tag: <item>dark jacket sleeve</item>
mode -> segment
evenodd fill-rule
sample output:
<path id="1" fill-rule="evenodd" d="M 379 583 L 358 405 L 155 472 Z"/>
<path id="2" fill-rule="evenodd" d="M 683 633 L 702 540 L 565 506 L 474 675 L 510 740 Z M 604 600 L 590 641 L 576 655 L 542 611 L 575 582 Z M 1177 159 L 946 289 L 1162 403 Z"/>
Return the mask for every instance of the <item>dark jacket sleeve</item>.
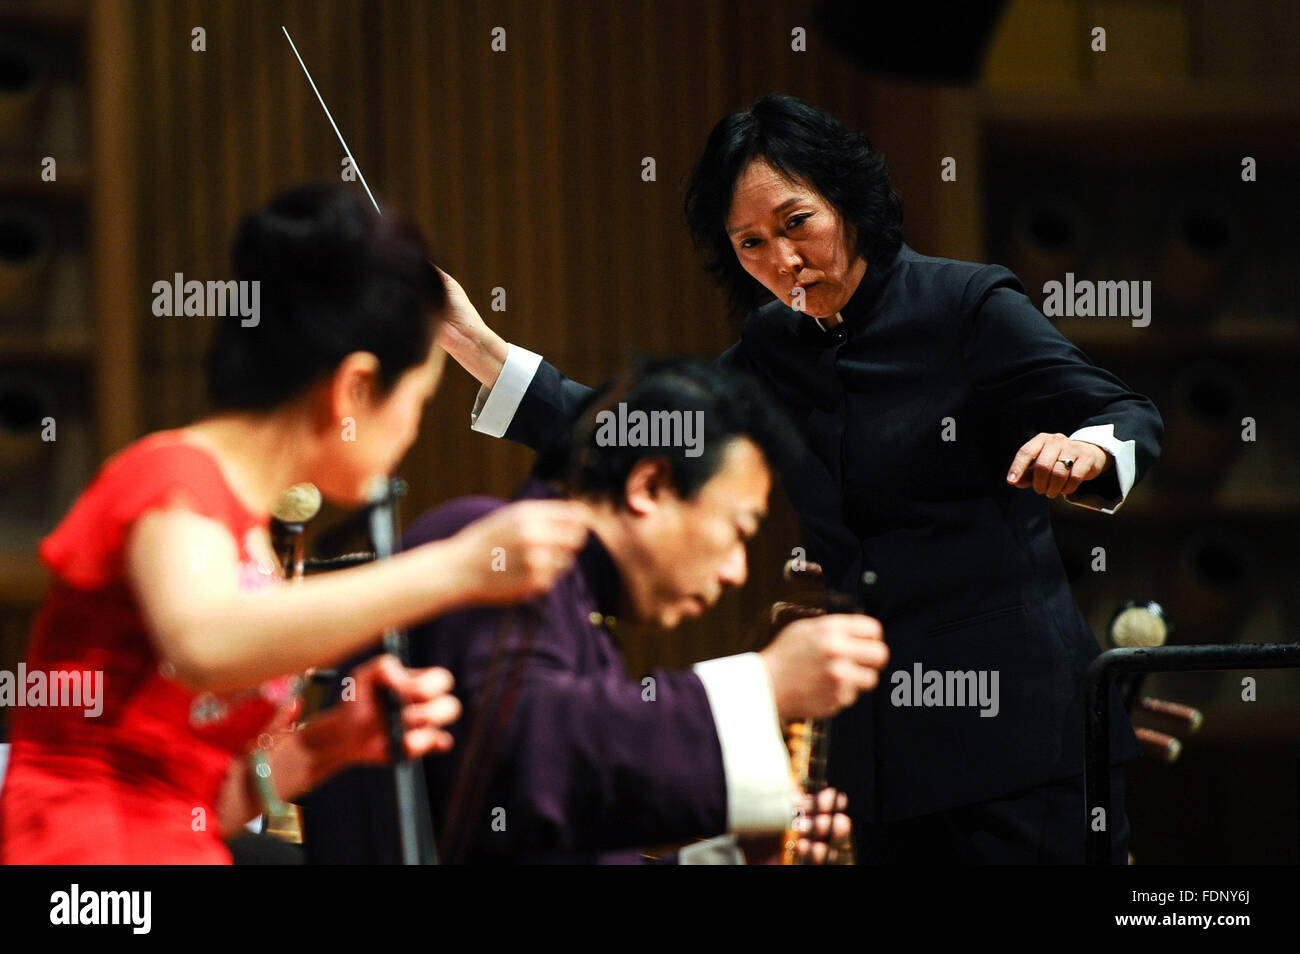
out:
<path id="1" fill-rule="evenodd" d="M 581 405 L 592 392 L 593 388 L 570 379 L 549 362 L 542 359 L 505 433 L 506 438 L 539 451 L 564 438 L 564 429 Z M 735 372 L 750 371 L 740 347 L 736 343 L 714 361 L 715 365 L 725 370 Z"/>
<path id="2" fill-rule="evenodd" d="M 448 860 L 575 860 L 579 853 L 607 852 L 721 833 L 726 827 L 727 796 L 721 749 L 704 685 L 693 672 L 654 672 L 650 684 L 628 678 L 613 640 L 588 619 L 594 606 L 581 573 L 574 572 L 539 599 L 518 608 L 479 607 L 430 620 L 410 631 L 412 660 L 416 666 L 440 665 L 452 670 L 464 712 L 452 729 L 456 744 L 451 754 L 424 760 L 441 841 L 449 845 Z M 404 538 L 406 548 L 445 537 L 499 505 L 488 498 L 473 498 L 444 507 L 414 523 Z M 465 850 L 457 850 L 459 829 L 466 831 Z"/>
<path id="3" fill-rule="evenodd" d="M 964 354 L 966 369 L 979 397 L 992 407 L 1004 409 L 1009 429 L 1027 439 L 1040 432 L 1070 434 L 1085 426 L 1113 424 L 1116 439 L 1135 442 L 1136 484 L 1159 456 L 1163 434 L 1163 419 L 1150 399 L 1133 391 L 1116 376 L 1096 366 L 1032 304 L 1018 278 L 1005 267 L 991 265 L 980 268 L 966 285 L 961 314 L 968 316 Z M 1114 467 L 1100 478 L 1082 485 L 1079 492 L 1119 496 Z M 1008 465 L 1018 447 L 1011 447 L 1006 455 Z"/>
<path id="4" fill-rule="evenodd" d="M 509 439 L 539 451 L 563 438 L 565 428 L 583 402 L 594 389 L 568 378 L 549 362 L 544 360 L 539 365 L 504 436 Z"/>
<path id="5" fill-rule="evenodd" d="M 441 824 L 454 840 L 454 829 L 468 829 L 468 859 L 534 858 L 578 852 L 607 851 L 719 834 L 726 826 L 726 790 L 721 751 L 703 683 L 691 672 L 655 671 L 651 682 L 629 680 L 620 665 L 592 667 L 575 633 L 575 593 L 561 585 L 540 602 L 540 612 L 488 610 L 457 614 L 412 634 L 420 643 L 421 661 L 451 667 L 465 708 L 453 758 L 429 761 L 431 786 L 441 806 Z M 475 791 L 465 772 L 486 772 L 481 795 L 458 808 L 455 790 Z M 494 651 L 502 638 L 509 649 L 495 679 L 488 679 Z"/>

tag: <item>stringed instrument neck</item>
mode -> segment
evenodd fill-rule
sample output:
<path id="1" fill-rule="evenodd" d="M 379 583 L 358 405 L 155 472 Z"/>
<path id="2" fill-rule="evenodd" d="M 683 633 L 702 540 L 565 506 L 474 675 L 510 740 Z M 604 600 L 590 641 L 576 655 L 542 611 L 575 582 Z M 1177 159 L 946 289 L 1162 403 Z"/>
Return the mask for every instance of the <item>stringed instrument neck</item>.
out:
<path id="1" fill-rule="evenodd" d="M 815 796 L 828 787 L 828 768 L 830 737 L 830 722 L 826 720 L 803 720 L 787 725 L 787 738 L 794 780 L 804 794 Z M 782 863 L 791 865 L 811 863 L 798 854 L 798 843 L 802 833 L 793 825 L 785 834 Z M 830 864 L 854 864 L 851 841 L 848 845 L 836 845 L 836 855 Z M 806 813 L 801 811 L 796 820 L 806 817 Z"/>
<path id="2" fill-rule="evenodd" d="M 816 796 L 829 786 L 830 720 L 807 719 L 790 723 L 785 728 L 794 782 L 805 795 Z M 772 613 L 772 625 L 776 627 L 796 618 L 820 615 L 827 612 L 862 612 L 855 599 L 827 590 L 822 586 L 821 569 L 815 564 L 804 564 L 797 571 L 788 563 L 784 571 L 787 580 L 798 580 L 817 585 L 816 598 L 804 603 L 796 601 L 775 604 Z M 798 854 L 798 843 L 802 834 L 795 826 L 807 815 L 802 809 L 784 838 L 782 864 L 807 864 L 812 862 Z M 830 864 L 855 864 L 852 836 L 844 841 L 833 843 Z"/>

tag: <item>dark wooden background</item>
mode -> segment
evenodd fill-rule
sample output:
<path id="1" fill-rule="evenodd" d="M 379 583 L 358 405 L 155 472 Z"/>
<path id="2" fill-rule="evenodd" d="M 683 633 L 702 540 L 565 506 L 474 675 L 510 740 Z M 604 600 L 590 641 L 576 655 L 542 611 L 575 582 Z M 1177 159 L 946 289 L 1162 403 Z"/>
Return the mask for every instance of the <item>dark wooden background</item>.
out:
<path id="1" fill-rule="evenodd" d="M 1018 208 L 1061 192 L 1091 215 L 1111 271 L 1095 277 L 1141 279 L 1157 275 L 1158 247 L 1120 253 L 1129 199 L 1172 206 L 1213 178 L 1234 189 L 1240 155 L 1261 157 L 1259 190 L 1227 199 L 1249 212 L 1233 248 L 1252 264 L 1210 323 L 1158 324 L 1149 335 L 1078 321 L 1067 330 L 1093 357 L 1163 403 L 1189 361 L 1227 357 L 1264 436 L 1241 452 L 1231 479 L 1200 490 L 1161 485 L 1158 472 L 1118 517 L 1096 519 L 1060 508 L 1058 526 L 1081 604 L 1099 630 L 1119 598 L 1152 594 L 1171 606 L 1238 605 L 1241 625 L 1223 638 L 1295 639 L 1294 528 L 1300 524 L 1300 456 L 1295 451 L 1297 327 L 1295 230 L 1300 7 L 1254 0 L 1223 7 L 1204 0 L 1008 2 L 976 83 L 958 84 L 868 74 L 836 51 L 811 0 L 493 0 L 479 2 L 226 0 L 1 0 L 2 35 L 47 50 L 63 99 L 51 98 L 49 128 L 0 147 L 0 199 L 25 201 L 59 219 L 69 278 L 51 290 L 83 289 L 66 322 L 40 311 L 26 327 L 0 322 L 0 368 L 48 375 L 79 409 L 81 461 L 48 489 L 48 509 L 7 529 L 0 559 L 0 666 L 15 666 L 43 581 L 31 551 L 99 460 L 140 434 L 190 421 L 204 412 L 200 368 L 210 319 L 153 317 L 150 286 L 162 278 L 228 278 L 227 241 L 240 216 L 286 185 L 341 173 L 342 152 L 280 30 L 287 25 L 375 195 L 420 224 L 444 267 L 460 279 L 487 319 L 508 339 L 542 353 L 575 378 L 595 383 L 632 351 L 714 356 L 737 334 L 680 221 L 684 180 L 713 123 L 768 91 L 795 93 L 867 132 L 887 157 L 904 202 L 906 241 L 924 254 L 1010 263 Z M 1262 680 L 1261 712 L 1240 704 L 1229 681 L 1165 681 L 1161 688 L 1214 714 L 1180 766 L 1138 766 L 1134 849 L 1147 860 L 1296 860 L 1297 678 L 1281 673 Z M 475 383 L 452 365 L 402 471 L 412 487 L 408 516 L 462 493 L 509 494 L 528 470 L 531 452 L 468 430 Z M 800 535 L 779 490 L 770 524 L 751 550 L 751 586 L 727 598 L 716 612 L 671 634 L 634 634 L 627 647 L 633 670 L 738 651 L 778 588 L 777 571 Z M 1186 597 L 1186 542 L 1202 532 L 1225 532 L 1249 561 L 1252 587 Z M 1076 569 L 1098 540 L 1111 552 L 1109 576 Z M 938 13 L 926 29 L 895 38 L 918 51 L 947 27 Z M 37 158 L 59 156 L 59 184 L 39 183 Z M 1266 793 L 1265 821 L 1249 822 L 1247 787 Z M 1109 52 L 1092 54 L 1086 37 L 1096 23 L 1109 28 Z M 940 160 L 957 159 L 957 181 L 940 181 Z M 807 52 L 791 51 L 793 28 L 807 29 Z M 507 311 L 489 310 L 494 287 L 506 289 Z M 1157 805 L 1189 801 L 1177 823 Z M 657 181 L 642 181 L 642 158 L 656 159 Z M 506 52 L 492 51 L 492 28 L 506 29 Z M 206 51 L 190 48 L 193 28 L 205 30 Z M 1174 446 L 1194 432 L 1170 429 Z"/>

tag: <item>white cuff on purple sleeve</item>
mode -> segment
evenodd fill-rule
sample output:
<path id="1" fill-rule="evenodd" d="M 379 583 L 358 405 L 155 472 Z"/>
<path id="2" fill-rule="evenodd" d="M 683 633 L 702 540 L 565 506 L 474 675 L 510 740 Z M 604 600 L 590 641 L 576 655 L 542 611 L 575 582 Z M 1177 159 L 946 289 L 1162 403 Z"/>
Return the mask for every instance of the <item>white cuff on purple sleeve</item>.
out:
<path id="1" fill-rule="evenodd" d="M 796 805 L 794 786 L 788 752 L 783 737 L 769 675 L 765 664 L 756 652 L 699 662 L 692 668 L 704 685 L 715 722 L 723 759 L 727 793 L 727 830 L 734 832 L 780 831 L 790 826 Z"/>

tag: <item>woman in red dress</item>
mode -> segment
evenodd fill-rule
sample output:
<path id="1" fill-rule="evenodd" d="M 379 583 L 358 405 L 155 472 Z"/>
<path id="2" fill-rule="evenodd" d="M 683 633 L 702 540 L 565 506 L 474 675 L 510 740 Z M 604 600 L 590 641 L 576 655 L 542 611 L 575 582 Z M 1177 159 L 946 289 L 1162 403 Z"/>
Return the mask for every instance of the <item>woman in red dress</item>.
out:
<path id="1" fill-rule="evenodd" d="M 383 630 L 468 605 L 510 602 L 544 591 L 569 566 L 586 533 L 581 509 L 548 501 L 507 508 L 449 538 L 376 563 L 281 588 L 269 536 L 269 510 L 284 487 L 309 480 L 336 503 L 358 505 L 375 477 L 390 474 L 417 435 L 423 404 L 433 393 L 445 359 L 434 338 L 447 291 L 417 232 L 375 215 L 352 190 L 325 184 L 289 190 L 243 221 L 232 246 L 239 280 L 259 283 L 260 303 L 250 320 L 219 318 L 206 363 L 212 415 L 187 427 L 148 435 L 113 456 L 38 551 L 53 582 L 35 623 L 26 668 L 84 688 L 79 702 L 13 708 L 12 750 L 0 800 L 0 863 L 229 863 L 224 839 L 262 809 L 243 757 L 262 743 L 259 757 L 281 799 L 291 799 L 349 763 L 384 761 L 387 747 L 377 690 L 388 686 L 402 700 L 407 752 L 413 757 L 450 748 L 446 727 L 460 712 L 446 670 L 406 670 L 389 656 L 358 671 L 355 699 L 288 733 L 293 703 L 288 677 L 309 667 L 332 664 L 377 641 Z"/>

